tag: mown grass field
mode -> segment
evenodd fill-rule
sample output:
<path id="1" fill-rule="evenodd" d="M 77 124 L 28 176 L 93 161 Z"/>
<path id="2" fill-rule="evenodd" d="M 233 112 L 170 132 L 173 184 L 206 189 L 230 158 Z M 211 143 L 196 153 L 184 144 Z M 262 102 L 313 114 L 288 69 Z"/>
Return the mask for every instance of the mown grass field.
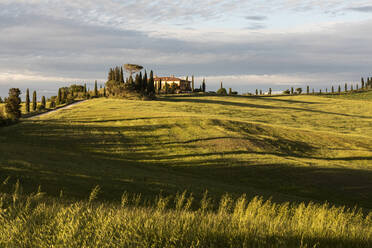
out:
<path id="1" fill-rule="evenodd" d="M 370 247 L 372 240 L 372 200 L 372 91 L 357 99 L 354 94 L 341 96 L 222 97 L 212 96 L 189 97 L 185 96 L 162 97 L 154 101 L 141 101 L 98 98 L 34 119 L 25 119 L 21 123 L 0 129 L 0 180 L 10 177 L 10 181 L 2 186 L 2 192 L 9 192 L 18 178 L 24 191 L 16 190 L 13 195 L 1 195 L 0 208 L 0 246 L 9 247 L 19 246 L 94 247 L 316 247 Z M 20 192 L 28 195 L 39 187 L 52 198 L 39 202 L 39 194 L 23 199 Z M 100 185 L 97 204 L 86 200 L 95 185 Z M 185 190 L 194 197 L 193 201 L 182 198 L 166 198 Z M 265 200 L 271 198 L 271 202 L 251 201 L 254 196 L 261 196 Z M 304 205 L 300 202 L 336 205 L 340 208 L 323 205 Z M 342 206 L 353 208 L 356 204 L 363 211 L 345 210 Z M 210 198 L 207 202 L 203 196 L 207 189 Z M 237 199 L 245 193 L 246 198 Z M 228 193 L 231 198 L 222 196 Z M 294 206 L 282 202 L 291 202 Z"/>

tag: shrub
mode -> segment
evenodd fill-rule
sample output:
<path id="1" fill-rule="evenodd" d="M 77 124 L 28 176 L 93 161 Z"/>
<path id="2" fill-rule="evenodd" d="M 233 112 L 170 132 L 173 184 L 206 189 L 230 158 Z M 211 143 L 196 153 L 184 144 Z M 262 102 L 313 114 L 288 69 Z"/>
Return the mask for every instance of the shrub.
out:
<path id="1" fill-rule="evenodd" d="M 288 89 L 284 91 L 283 90 L 283 94 L 289 95 L 291 93 L 289 89 Z"/>
<path id="2" fill-rule="evenodd" d="M 217 92 L 218 95 L 227 95 L 227 92 L 225 88 L 220 88 Z"/>

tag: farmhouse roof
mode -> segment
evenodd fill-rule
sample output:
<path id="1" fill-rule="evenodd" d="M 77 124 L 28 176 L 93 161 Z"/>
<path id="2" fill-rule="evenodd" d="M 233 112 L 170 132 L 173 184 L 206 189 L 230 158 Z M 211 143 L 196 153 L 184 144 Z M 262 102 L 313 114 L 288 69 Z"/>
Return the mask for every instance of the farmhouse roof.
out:
<path id="1" fill-rule="evenodd" d="M 155 76 L 154 81 L 160 81 L 158 80 L 167 81 L 184 81 L 186 80 L 174 77 L 156 77 Z"/>

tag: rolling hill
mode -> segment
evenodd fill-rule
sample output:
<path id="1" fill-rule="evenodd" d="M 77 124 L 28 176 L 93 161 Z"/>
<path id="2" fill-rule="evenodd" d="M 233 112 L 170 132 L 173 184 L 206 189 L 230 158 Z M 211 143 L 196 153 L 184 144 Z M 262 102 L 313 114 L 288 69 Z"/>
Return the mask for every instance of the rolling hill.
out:
<path id="1" fill-rule="evenodd" d="M 68 109 L 34 119 L 26 119 L 19 124 L 0 129 L 0 180 L 10 176 L 14 183 L 18 178 L 26 193 L 33 191 L 39 186 L 50 195 L 59 196 L 61 189 L 64 194 L 72 199 L 84 199 L 96 184 L 102 187 L 100 198 L 104 200 L 119 200 L 123 192 L 141 193 L 144 197 L 152 198 L 160 192 L 167 195 L 186 190 L 200 199 L 206 189 L 216 200 L 226 192 L 236 196 L 246 193 L 249 198 L 258 195 L 279 202 L 287 201 L 296 202 L 329 202 L 333 204 L 372 208 L 372 94 L 368 91 L 361 100 L 353 95 L 340 97 L 306 96 L 256 97 L 178 96 L 162 97 L 154 101 L 142 101 L 99 98 L 85 102 Z"/>

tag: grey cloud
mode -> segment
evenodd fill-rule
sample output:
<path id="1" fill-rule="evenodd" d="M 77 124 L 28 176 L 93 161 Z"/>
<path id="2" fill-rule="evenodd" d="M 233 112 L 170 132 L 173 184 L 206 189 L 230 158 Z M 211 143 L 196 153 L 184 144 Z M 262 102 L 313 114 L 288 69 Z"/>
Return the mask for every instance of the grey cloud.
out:
<path id="1" fill-rule="evenodd" d="M 248 20 L 259 21 L 263 21 L 267 19 L 267 17 L 265 16 L 256 15 L 254 16 L 247 16 L 244 18 Z"/>
<path id="2" fill-rule="evenodd" d="M 370 6 L 365 6 L 357 7 L 349 8 L 349 10 L 355 11 L 359 12 L 370 13 L 372 12 L 372 5 Z"/>
<path id="3" fill-rule="evenodd" d="M 252 30 L 257 30 L 264 29 L 268 26 L 267 25 L 260 23 L 251 23 L 250 25 L 245 28 L 245 29 Z"/>

